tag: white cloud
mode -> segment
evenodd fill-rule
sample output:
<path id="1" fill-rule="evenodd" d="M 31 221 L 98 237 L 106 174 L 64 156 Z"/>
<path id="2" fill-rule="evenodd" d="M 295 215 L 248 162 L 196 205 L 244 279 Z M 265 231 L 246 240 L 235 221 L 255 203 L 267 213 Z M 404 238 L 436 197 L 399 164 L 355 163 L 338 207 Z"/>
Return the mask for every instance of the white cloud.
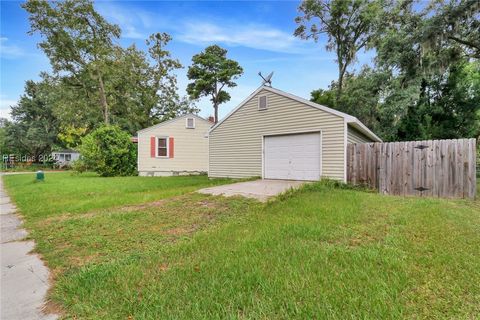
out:
<path id="1" fill-rule="evenodd" d="M 252 23 L 248 24 L 240 23 L 227 23 L 217 24 L 209 22 L 197 21 L 190 21 L 185 23 L 177 35 L 177 39 L 184 42 L 203 45 L 215 43 L 223 43 L 232 46 L 241 46 L 251 48 L 277 52 L 292 53 L 305 53 L 307 50 L 305 43 L 291 34 L 267 25 Z"/>
<path id="2" fill-rule="evenodd" d="M 1 58 L 15 59 L 16 58 L 24 56 L 26 54 L 24 50 L 18 46 L 16 45 L 11 44 L 7 44 L 8 38 L 4 37 L 0 37 L 0 54 Z"/>
<path id="3" fill-rule="evenodd" d="M 17 100 L 8 99 L 5 94 L 1 94 L 0 97 L 0 109 L 4 109 L 8 108 L 13 105 L 15 105 L 17 104 Z"/>
<path id="4" fill-rule="evenodd" d="M 107 2 L 97 2 L 96 6 L 100 13 L 104 16 L 111 22 L 119 25 L 122 30 L 122 38 L 139 39 L 145 40 L 150 33 L 141 31 L 142 30 L 151 27 L 152 23 L 152 19 L 149 13 L 136 9 L 132 10 L 128 8 Z"/>
<path id="5" fill-rule="evenodd" d="M 122 36 L 125 38 L 136 39 L 140 39 L 144 40 L 147 39 L 148 36 L 147 35 L 140 32 L 134 27 L 132 26 L 125 26 L 123 30 Z"/>
<path id="6" fill-rule="evenodd" d="M 9 120 L 11 120 L 10 109 L 10 108 L 6 109 L 0 109 L 0 118 L 5 118 Z"/>
<path id="7" fill-rule="evenodd" d="M 15 105 L 17 104 L 17 100 L 8 99 L 4 94 L 0 94 L 0 118 L 6 118 L 10 120 L 11 120 L 10 112 L 11 110 L 10 106 Z"/>
<path id="8" fill-rule="evenodd" d="M 237 46 L 286 53 L 308 53 L 315 52 L 322 46 L 309 46 L 307 42 L 294 37 L 291 31 L 285 31 L 270 25 L 260 23 L 219 19 L 208 17 L 184 18 L 179 20 L 174 20 L 168 16 L 131 7 L 117 3 L 107 2 L 97 2 L 96 6 L 100 13 L 110 21 L 117 24 L 122 28 L 122 38 L 145 39 L 154 31 L 166 31 L 173 35 L 174 40 L 192 44 L 205 45 L 220 43 L 231 46 Z"/>

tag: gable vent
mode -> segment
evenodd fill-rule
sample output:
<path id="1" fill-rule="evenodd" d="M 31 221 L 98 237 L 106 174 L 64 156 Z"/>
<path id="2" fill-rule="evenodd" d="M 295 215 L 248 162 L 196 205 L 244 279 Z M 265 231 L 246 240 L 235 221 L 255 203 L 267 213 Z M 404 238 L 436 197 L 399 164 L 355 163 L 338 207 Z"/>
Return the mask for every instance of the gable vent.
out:
<path id="1" fill-rule="evenodd" d="M 193 118 L 187 118 L 186 121 L 186 128 L 189 129 L 194 129 L 195 127 L 195 119 Z"/>
<path id="2" fill-rule="evenodd" d="M 267 108 L 267 96 L 259 96 L 258 103 L 258 110 L 266 110 Z"/>

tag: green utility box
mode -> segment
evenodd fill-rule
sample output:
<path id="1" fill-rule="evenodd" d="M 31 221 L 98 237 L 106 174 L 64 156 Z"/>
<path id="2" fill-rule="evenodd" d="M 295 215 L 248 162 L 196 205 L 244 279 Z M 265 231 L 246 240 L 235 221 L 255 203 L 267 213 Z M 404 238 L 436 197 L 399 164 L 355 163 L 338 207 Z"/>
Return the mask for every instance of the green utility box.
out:
<path id="1" fill-rule="evenodd" d="M 39 181 L 44 181 L 44 172 L 40 170 L 41 171 L 37 171 L 36 174 L 36 180 Z"/>

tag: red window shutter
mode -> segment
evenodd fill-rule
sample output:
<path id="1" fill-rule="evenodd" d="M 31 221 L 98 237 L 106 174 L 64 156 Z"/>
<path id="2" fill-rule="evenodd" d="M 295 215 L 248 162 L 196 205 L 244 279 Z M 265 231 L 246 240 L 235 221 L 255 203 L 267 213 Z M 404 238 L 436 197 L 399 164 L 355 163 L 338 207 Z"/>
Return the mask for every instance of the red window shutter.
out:
<path id="1" fill-rule="evenodd" d="M 150 140 L 150 149 L 151 157 L 154 158 L 156 157 L 156 149 L 155 151 L 156 144 L 156 140 L 155 142 L 156 138 L 155 137 L 151 137 Z"/>
<path id="2" fill-rule="evenodd" d="M 169 158 L 174 158 L 174 139 L 173 137 L 169 137 Z"/>

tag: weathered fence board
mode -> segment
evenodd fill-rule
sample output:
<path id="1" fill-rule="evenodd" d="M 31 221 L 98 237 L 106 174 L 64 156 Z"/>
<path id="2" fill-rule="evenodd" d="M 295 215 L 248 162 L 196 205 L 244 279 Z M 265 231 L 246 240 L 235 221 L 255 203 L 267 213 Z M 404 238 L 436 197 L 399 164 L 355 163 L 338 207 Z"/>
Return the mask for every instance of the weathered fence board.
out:
<path id="1" fill-rule="evenodd" d="M 476 194 L 476 139 L 457 139 L 455 140 L 438 140 L 380 143 L 349 144 L 347 151 L 347 179 L 349 183 L 363 185 L 378 189 L 383 194 L 424 196 L 429 197 L 449 197 L 474 198 Z"/>

